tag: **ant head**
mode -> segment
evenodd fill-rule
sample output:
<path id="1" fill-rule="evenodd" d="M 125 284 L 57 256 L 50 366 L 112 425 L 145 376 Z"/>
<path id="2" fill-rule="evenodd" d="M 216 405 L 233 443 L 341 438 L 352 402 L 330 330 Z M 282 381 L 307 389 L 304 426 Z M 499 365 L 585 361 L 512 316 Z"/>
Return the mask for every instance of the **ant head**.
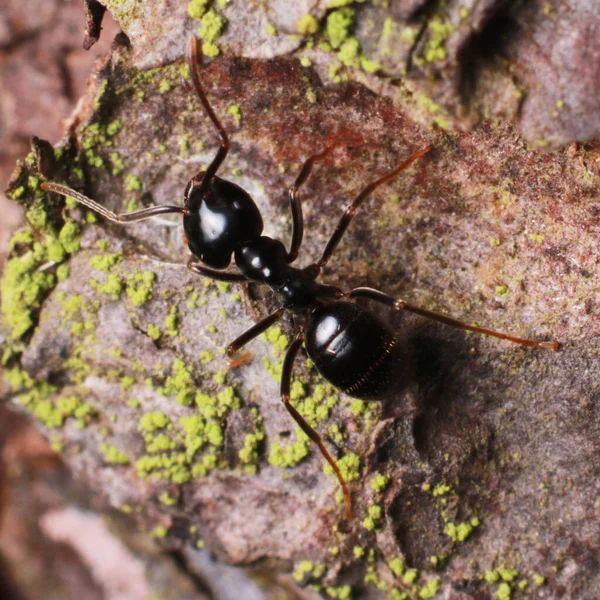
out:
<path id="1" fill-rule="evenodd" d="M 237 247 L 244 243 L 259 238 L 263 230 L 263 222 L 258 208 L 248 193 L 235 184 L 214 176 L 207 182 L 201 176 L 190 180 L 185 191 L 185 206 L 189 213 L 184 216 L 184 228 L 190 250 L 197 257 L 207 266 L 218 269 L 224 269 L 230 264 L 233 253 Z"/>

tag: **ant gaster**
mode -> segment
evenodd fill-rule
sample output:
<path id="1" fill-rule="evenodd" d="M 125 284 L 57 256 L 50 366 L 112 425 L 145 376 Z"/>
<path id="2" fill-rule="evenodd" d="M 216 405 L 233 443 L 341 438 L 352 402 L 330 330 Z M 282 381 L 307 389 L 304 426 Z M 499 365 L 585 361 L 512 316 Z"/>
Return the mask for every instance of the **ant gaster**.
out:
<path id="1" fill-rule="evenodd" d="M 340 470 L 319 436 L 290 402 L 290 386 L 293 363 L 302 345 L 323 377 L 349 395 L 368 400 L 380 398 L 405 367 L 399 341 L 393 331 L 368 311 L 352 301 L 357 298 L 366 298 L 397 310 L 409 311 L 459 329 L 485 334 L 528 346 L 557 350 L 558 342 L 529 340 L 467 324 L 452 318 L 417 307 L 373 289 L 360 286 L 347 293 L 336 287 L 317 283 L 316 279 L 335 251 L 358 209 L 377 188 L 390 181 L 432 148 L 427 146 L 416 152 L 386 175 L 368 184 L 346 209 L 318 261 L 302 269 L 291 266 L 298 256 L 303 237 L 303 216 L 298 191 L 310 174 L 314 164 L 328 155 L 333 145 L 307 159 L 289 193 L 292 222 L 292 237 L 289 252 L 280 241 L 263 235 L 263 221 L 258 208 L 248 193 L 238 186 L 215 175 L 231 148 L 228 136 L 209 103 L 200 82 L 198 42 L 192 38 L 187 56 L 194 87 L 208 116 L 218 131 L 221 141 L 217 154 L 209 166 L 191 179 L 184 190 L 184 206 L 158 206 L 124 214 L 115 214 L 87 197 L 58 183 L 48 182 L 42 185 L 43 189 L 69 196 L 113 222 L 129 223 L 168 213 L 183 213 L 183 225 L 192 256 L 187 265 L 191 271 L 217 280 L 233 282 L 255 282 L 267 284 L 280 298 L 280 307 L 247 330 L 228 346 L 226 355 L 233 360 L 241 348 L 281 319 L 286 311 L 294 312 L 301 324 L 285 355 L 281 377 L 281 400 L 298 425 L 317 446 L 336 474 L 344 493 L 347 517 L 353 516 L 351 496 Z M 226 270 L 233 256 L 238 272 Z M 230 365 L 235 366 L 248 361 L 245 356 Z"/>

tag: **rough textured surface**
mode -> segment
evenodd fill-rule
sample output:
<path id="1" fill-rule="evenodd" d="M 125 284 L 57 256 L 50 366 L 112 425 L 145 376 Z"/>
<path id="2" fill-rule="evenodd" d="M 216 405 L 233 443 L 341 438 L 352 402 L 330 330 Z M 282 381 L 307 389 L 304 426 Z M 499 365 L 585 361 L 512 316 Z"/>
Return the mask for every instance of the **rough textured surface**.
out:
<path id="1" fill-rule="evenodd" d="M 42 279 L 40 297 L 30 305 L 33 326 L 17 335 L 9 322 L 3 325 L 4 360 L 19 403 L 19 386 L 33 388 L 20 402 L 52 426 L 75 473 L 94 473 L 93 484 L 117 507 L 141 506 L 138 522 L 181 548 L 204 543 L 223 561 L 267 566 L 271 573 L 294 571 L 294 582 L 335 598 L 429 598 L 560 598 L 585 599 L 598 596 L 599 472 L 597 240 L 599 227 L 597 209 L 600 145 L 596 142 L 548 153 L 529 148 L 507 121 L 486 120 L 468 134 L 439 130 L 451 125 L 447 114 L 422 91 L 434 88 L 451 103 L 465 92 L 451 73 L 461 40 L 433 47 L 425 41 L 438 25 L 417 3 L 401 3 L 393 18 L 429 19 L 420 42 L 447 65 L 435 80 L 411 75 L 401 83 L 353 68 L 330 71 L 331 50 L 276 39 L 268 54 L 255 30 L 235 47 L 227 32 L 259 20 L 267 7 L 243 10 L 231 3 L 223 11 L 231 23 L 216 43 L 229 53 L 201 67 L 207 94 L 235 142 L 221 173 L 250 191 L 262 210 L 269 234 L 288 240 L 290 224 L 285 191 L 305 158 L 339 136 L 340 146 L 302 188 L 307 230 L 301 265 L 317 258 L 345 205 L 366 184 L 414 150 L 432 142 L 435 149 L 363 207 L 322 278 L 345 288 L 368 284 L 431 309 L 524 336 L 562 341 L 560 353 L 529 349 L 457 332 L 415 317 L 377 311 L 404 337 L 414 359 L 407 367 L 407 388 L 375 406 L 342 399 L 299 360 L 295 398 L 343 457 L 360 456 L 360 470 L 348 466 L 359 519 L 345 523 L 334 477 L 322 473 L 322 458 L 299 439 L 293 423 L 278 401 L 277 378 L 285 340 L 277 335 L 252 343 L 253 362 L 230 372 L 218 351 L 273 305 L 268 295 L 255 304 L 231 286 L 211 285 L 184 269 L 188 254 L 179 227 L 153 221 L 122 228 L 105 224 L 85 225 L 85 211 L 48 200 L 44 227 L 49 238 L 72 220 L 82 224 L 81 246 L 66 238 L 60 280 Z M 112 8 L 134 46 L 121 39 L 71 121 L 72 142 L 54 157 L 53 178 L 66 180 L 114 210 L 180 201 L 186 181 L 212 158 L 217 140 L 191 91 L 182 59 L 182 38 L 152 28 L 142 37 L 141 25 L 154 19 L 125 2 Z M 39 224 L 42 198 L 32 156 L 9 187 Z M 500 2 L 474 6 L 474 31 L 483 31 Z M 356 31 L 371 58 L 362 11 L 381 9 L 366 3 L 357 7 Z M 160 23 L 179 32 L 193 28 L 182 9 Z M 47 265 L 50 247 L 32 265 L 46 275 L 59 274 L 55 264 Z M 32 241 L 15 241 L 13 257 L 36 256 Z M 506 94 L 489 74 L 486 94 Z M 313 8 L 322 25 L 337 11 Z M 201 416 L 202 432 L 192 431 L 190 417 Z M 471 106 L 483 106 L 483 99 L 473 91 Z M 272 59 L 239 58 L 238 52 Z M 264 292 L 249 289 L 250 300 Z M 453 118 L 467 125 L 458 109 Z M 279 446 L 294 446 L 287 456 Z"/>

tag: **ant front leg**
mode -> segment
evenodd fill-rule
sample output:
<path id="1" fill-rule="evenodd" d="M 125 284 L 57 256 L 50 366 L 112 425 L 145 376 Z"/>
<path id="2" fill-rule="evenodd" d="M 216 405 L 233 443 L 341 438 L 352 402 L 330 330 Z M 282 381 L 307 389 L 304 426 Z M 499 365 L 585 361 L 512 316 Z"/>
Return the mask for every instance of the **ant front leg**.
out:
<path id="1" fill-rule="evenodd" d="M 67 197 L 71 197 L 83 205 L 111 221 L 122 224 L 140 221 L 159 215 L 177 213 L 187 215 L 189 211 L 183 207 L 165 205 L 152 207 L 129 213 L 116 214 L 88 197 L 66 186 L 53 182 L 45 182 L 41 184 L 43 190 L 60 194 Z"/>
<path id="2" fill-rule="evenodd" d="M 326 246 L 322 256 L 316 265 L 320 271 L 327 263 L 340 242 L 355 214 L 358 209 L 364 202 L 377 188 L 393 179 L 414 162 L 429 151 L 433 147 L 429 145 L 413 154 L 391 172 L 375 181 L 370 183 L 362 190 L 351 204 L 346 209 L 331 237 Z"/>
<path id="3" fill-rule="evenodd" d="M 279 320 L 285 311 L 284 307 L 281 307 L 254 325 L 243 333 L 228 346 L 226 352 L 228 358 L 232 359 L 229 365 L 230 369 L 247 363 L 251 357 L 251 353 L 247 352 L 242 355 L 237 359 L 233 360 L 241 348 L 264 332 Z"/>
<path id="4" fill-rule="evenodd" d="M 230 142 L 226 132 L 209 103 L 200 81 L 199 66 L 200 61 L 199 56 L 200 54 L 198 41 L 194 36 L 190 40 L 187 56 L 188 64 L 195 90 L 207 114 L 217 130 L 221 138 L 221 144 L 217 153 L 212 162 L 204 172 L 200 171 L 192 180 L 195 184 L 200 184 L 205 181 L 209 182 L 212 180 L 228 153 L 230 148 Z"/>
<path id="5" fill-rule="evenodd" d="M 556 341 L 539 341 L 522 338 L 481 327 L 468 324 L 443 314 L 427 310 L 408 303 L 400 299 L 395 299 L 382 292 L 371 288 L 362 287 L 356 288 L 350 292 L 349 297 L 353 299 L 361 297 L 370 299 L 381 303 L 396 310 L 405 310 L 458 329 L 473 332 L 506 340 L 519 344 L 532 347 L 538 347 L 558 351 L 560 344 Z"/>
<path id="6" fill-rule="evenodd" d="M 338 466 L 327 450 L 320 436 L 308 423 L 290 402 L 291 376 L 293 368 L 293 363 L 304 340 L 304 334 L 301 330 L 295 339 L 288 348 L 282 368 L 280 393 L 282 401 L 290 414 L 302 430 L 318 447 L 322 455 L 332 468 L 336 475 L 342 488 L 344 496 L 346 508 L 346 515 L 349 519 L 355 516 L 352 509 L 352 500 L 350 492 Z"/>
<path id="7" fill-rule="evenodd" d="M 295 261 L 298 255 L 303 238 L 304 229 L 303 222 L 303 216 L 301 202 L 297 194 L 300 188 L 309 177 L 315 162 L 323 159 L 334 149 L 335 145 L 330 145 L 320 153 L 311 156 L 305 161 L 299 174 L 293 186 L 289 188 L 288 192 L 293 221 L 292 238 L 290 250 L 287 256 L 287 262 L 291 263 Z"/>

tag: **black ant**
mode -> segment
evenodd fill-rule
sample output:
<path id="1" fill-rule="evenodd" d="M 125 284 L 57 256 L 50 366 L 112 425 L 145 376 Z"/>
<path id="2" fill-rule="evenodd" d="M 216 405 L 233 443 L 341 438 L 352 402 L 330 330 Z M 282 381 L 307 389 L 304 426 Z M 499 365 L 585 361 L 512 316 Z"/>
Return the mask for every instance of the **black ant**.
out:
<path id="1" fill-rule="evenodd" d="M 187 56 L 194 87 L 207 114 L 219 133 L 221 141 L 217 154 L 205 171 L 201 171 L 188 182 L 184 194 L 184 206 L 158 206 L 124 214 L 115 214 L 87 197 L 58 183 L 50 182 L 41 185 L 44 190 L 70 196 L 113 222 L 129 223 L 168 213 L 183 213 L 183 225 L 192 256 L 186 265 L 191 271 L 218 280 L 232 282 L 256 282 L 266 284 L 280 297 L 280 307 L 239 336 L 227 348 L 227 357 L 234 359 L 240 349 L 281 319 L 286 311 L 291 311 L 299 320 L 298 330 L 285 355 L 280 384 L 281 399 L 294 420 L 319 449 L 336 474 L 343 490 L 348 518 L 352 516 L 351 495 L 339 469 L 320 437 L 290 402 L 290 386 L 293 363 L 302 345 L 322 376 L 350 396 L 370 400 L 380 398 L 402 372 L 404 362 L 399 340 L 391 329 L 352 300 L 365 297 L 394 309 L 409 311 L 456 328 L 492 336 L 524 345 L 558 350 L 558 342 L 529 340 L 467 324 L 447 316 L 423 309 L 370 288 L 358 287 L 347 293 L 336 287 L 317 283 L 316 279 L 335 251 L 358 209 L 377 188 L 390 181 L 431 149 L 429 145 L 413 154 L 388 174 L 368 184 L 346 209 L 318 261 L 302 269 L 290 266 L 296 260 L 303 238 L 303 216 L 298 191 L 309 176 L 314 164 L 328 155 L 333 145 L 306 160 L 294 184 L 288 191 L 293 225 L 289 252 L 281 241 L 262 235 L 263 223 L 259 210 L 249 194 L 237 185 L 215 175 L 231 148 L 228 136 L 209 103 L 200 82 L 198 42 L 192 38 Z M 238 272 L 227 271 L 233 255 Z M 247 361 L 245 356 L 230 365 L 236 366 Z"/>

